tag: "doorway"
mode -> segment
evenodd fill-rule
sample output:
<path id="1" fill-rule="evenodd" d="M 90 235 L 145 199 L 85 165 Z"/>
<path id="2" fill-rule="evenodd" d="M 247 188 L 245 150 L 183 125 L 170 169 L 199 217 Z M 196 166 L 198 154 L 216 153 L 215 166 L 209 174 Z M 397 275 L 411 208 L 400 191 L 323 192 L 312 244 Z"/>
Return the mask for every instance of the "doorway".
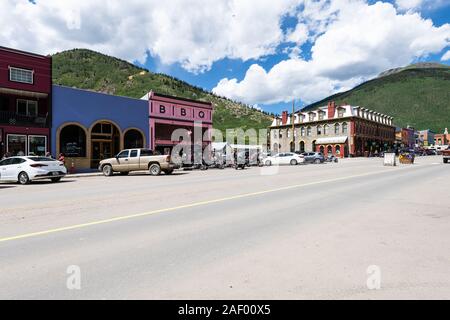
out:
<path id="1" fill-rule="evenodd" d="M 100 161 L 106 159 L 111 158 L 118 154 L 120 150 L 120 133 L 116 126 L 111 123 L 107 122 L 101 122 L 96 124 L 93 128 L 91 132 L 91 168 L 95 170 L 98 166 Z"/>

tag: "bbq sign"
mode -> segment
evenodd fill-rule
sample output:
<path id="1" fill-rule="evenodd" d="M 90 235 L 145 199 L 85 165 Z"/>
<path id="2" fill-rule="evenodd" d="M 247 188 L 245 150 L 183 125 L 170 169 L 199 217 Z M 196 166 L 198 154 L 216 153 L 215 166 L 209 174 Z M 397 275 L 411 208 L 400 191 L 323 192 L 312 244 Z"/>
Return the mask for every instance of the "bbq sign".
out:
<path id="1" fill-rule="evenodd" d="M 173 118 L 186 120 L 205 121 L 211 121 L 211 112 L 210 110 L 198 107 L 189 107 L 181 105 L 172 104 L 154 103 L 152 107 L 151 115 L 167 118 Z"/>

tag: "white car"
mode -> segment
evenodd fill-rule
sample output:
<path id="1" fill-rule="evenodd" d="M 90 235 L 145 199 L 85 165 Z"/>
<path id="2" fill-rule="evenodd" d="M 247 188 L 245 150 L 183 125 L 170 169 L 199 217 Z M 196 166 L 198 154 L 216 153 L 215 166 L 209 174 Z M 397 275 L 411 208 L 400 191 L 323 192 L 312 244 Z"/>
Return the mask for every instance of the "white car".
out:
<path id="1" fill-rule="evenodd" d="M 277 165 L 295 165 L 299 164 L 304 163 L 305 159 L 299 155 L 294 153 L 279 153 L 273 156 L 270 156 L 264 159 L 264 163 L 266 166 Z"/>
<path id="2" fill-rule="evenodd" d="M 36 180 L 49 179 L 53 182 L 58 182 L 67 174 L 67 170 L 62 162 L 47 157 L 31 156 L 24 156 L 20 157 L 11 157 L 0 161 L 0 181 L 5 182 L 18 182 L 21 184 L 27 184 L 31 181 Z"/>

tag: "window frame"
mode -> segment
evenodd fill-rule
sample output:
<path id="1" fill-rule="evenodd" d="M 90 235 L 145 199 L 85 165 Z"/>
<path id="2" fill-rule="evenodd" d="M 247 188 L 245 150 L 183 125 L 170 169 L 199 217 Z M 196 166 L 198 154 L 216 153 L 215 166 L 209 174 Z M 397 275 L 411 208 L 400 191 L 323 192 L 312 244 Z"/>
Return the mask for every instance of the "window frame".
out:
<path id="1" fill-rule="evenodd" d="M 35 100 L 20 99 L 16 99 L 16 114 L 22 116 L 33 117 L 37 117 L 39 113 L 38 108 L 38 102 Z M 21 102 L 25 102 L 26 104 L 26 115 L 19 113 L 19 103 Z M 29 105 L 31 104 L 35 105 L 36 109 L 35 108 L 36 112 L 35 115 L 30 115 L 29 112 Z"/>
<path id="2" fill-rule="evenodd" d="M 28 142 L 27 135 L 25 134 L 7 134 L 6 139 L 6 152 L 10 153 L 9 146 L 9 138 L 10 136 L 25 137 L 25 147 L 24 154 L 26 155 L 28 152 L 27 148 Z"/>
<path id="3" fill-rule="evenodd" d="M 48 149 L 48 147 L 47 136 L 43 135 L 28 135 L 27 140 L 27 153 L 25 154 L 29 155 L 30 145 L 31 138 L 44 138 L 45 140 L 45 145 L 44 156 Z"/>
<path id="4" fill-rule="evenodd" d="M 9 66 L 9 81 L 14 82 L 27 84 L 34 85 L 34 70 L 32 69 L 28 69 L 17 67 Z M 29 72 L 31 75 L 31 82 L 19 80 L 18 79 L 14 80 L 12 76 L 13 70 L 16 71 L 25 72 Z"/>

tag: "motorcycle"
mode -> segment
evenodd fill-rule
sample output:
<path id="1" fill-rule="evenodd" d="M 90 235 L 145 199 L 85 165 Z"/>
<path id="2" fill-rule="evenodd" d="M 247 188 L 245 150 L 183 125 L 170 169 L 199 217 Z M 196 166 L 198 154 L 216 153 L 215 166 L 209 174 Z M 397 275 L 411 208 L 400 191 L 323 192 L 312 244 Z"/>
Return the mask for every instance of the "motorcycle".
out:
<path id="1" fill-rule="evenodd" d="M 336 156 L 332 155 L 328 155 L 326 159 L 327 162 L 332 162 L 336 163 L 338 162 L 338 158 Z"/>

